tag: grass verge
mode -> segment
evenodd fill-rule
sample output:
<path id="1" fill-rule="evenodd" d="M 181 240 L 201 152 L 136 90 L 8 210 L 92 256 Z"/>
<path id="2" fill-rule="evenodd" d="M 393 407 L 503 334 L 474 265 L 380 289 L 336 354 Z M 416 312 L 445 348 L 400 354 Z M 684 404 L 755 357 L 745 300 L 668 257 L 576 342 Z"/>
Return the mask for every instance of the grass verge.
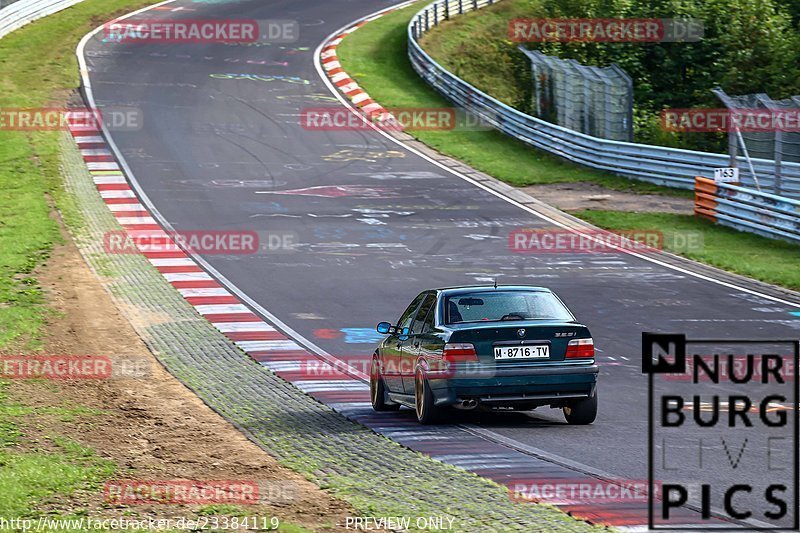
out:
<path id="1" fill-rule="evenodd" d="M 57 221 L 50 215 L 55 204 L 71 222 L 77 222 L 74 211 L 60 186 L 58 147 L 59 131 L 10 131 L 4 128 L 0 133 L 0 275 L 0 349 L 33 350 L 41 347 L 39 333 L 48 315 L 34 271 L 47 259 L 53 246 L 61 240 Z M 151 3 L 145 0 L 88 0 L 61 12 L 33 23 L 0 40 L 0 108 L 63 107 L 79 85 L 78 67 L 74 49 L 82 36 L 105 20 Z"/>
<path id="2" fill-rule="evenodd" d="M 35 515 L 34 508 L 37 503 L 55 494 L 68 495 L 79 489 L 99 491 L 100 483 L 114 474 L 115 470 L 114 464 L 97 456 L 93 451 L 73 441 L 56 436 L 49 436 L 34 443 L 24 438 L 24 424 L 19 424 L 35 410 L 67 420 L 77 416 L 85 417 L 94 414 L 89 410 L 80 408 L 54 407 L 36 409 L 9 401 L 6 392 L 9 383 L 0 382 L 0 469 L 0 516 L 7 518 L 29 518 Z"/>
<path id="3" fill-rule="evenodd" d="M 56 205 L 73 228 L 81 226 L 75 208 L 61 186 L 58 131 L 0 131 L 0 352 L 32 352 L 42 348 L 41 334 L 49 314 L 35 271 L 48 259 L 54 245 L 62 242 L 58 220 L 53 215 Z M 6 519 L 19 518 L 77 519 L 83 515 L 80 509 L 73 509 L 65 514 L 42 514 L 37 507 L 50 497 L 71 495 L 78 490 L 99 491 L 103 482 L 114 475 L 117 466 L 76 442 L 54 434 L 34 441 L 25 437 L 28 417 L 32 414 L 47 414 L 67 423 L 93 415 L 93 411 L 79 406 L 34 408 L 9 401 L 6 391 L 11 383 L 0 380 L 0 516 Z M 152 3 L 146 0 L 90 0 L 33 23 L 0 40 L 0 109 L 14 108 L 63 107 L 79 85 L 78 67 L 74 52 L 78 41 L 101 22 Z M 280 531 L 297 532 L 306 530 L 291 524 L 281 524 Z M 79 531 L 65 522 L 59 531 Z"/>
<path id="4" fill-rule="evenodd" d="M 689 258 L 756 279 L 793 289 L 800 289 L 800 246 L 741 232 L 686 215 L 654 213 L 632 213 L 612 211 L 582 211 L 574 214 L 600 227 L 611 230 L 651 230 L 655 228 L 665 231 L 665 249 Z M 477 169 L 516 186 L 565 182 L 593 182 L 615 190 L 689 196 L 692 191 L 680 191 L 633 181 L 584 169 L 531 149 L 519 142 L 497 132 L 429 131 L 411 131 L 413 136 L 444 154 L 462 160 Z M 411 17 L 420 9 L 421 2 L 389 14 L 360 28 L 348 36 L 337 48 L 337 54 L 345 70 L 377 101 L 387 107 L 437 107 L 449 105 L 413 71 L 406 54 L 406 26 Z M 697 249 L 682 246 L 679 239 L 669 237 L 684 232 L 699 232 L 704 244 Z"/>
<path id="5" fill-rule="evenodd" d="M 616 190 L 641 193 L 656 193 L 690 197 L 690 192 L 631 180 L 578 166 L 537 150 L 496 131 L 445 131 L 415 130 L 408 133 L 444 154 L 461 160 L 475 168 L 515 186 L 571 182 L 591 182 Z M 345 70 L 377 101 L 389 108 L 439 108 L 451 105 L 423 81 L 412 68 L 407 56 L 407 24 L 423 3 L 419 3 L 391 13 L 362 27 L 347 37 L 337 48 L 337 54 Z"/>
<path id="6" fill-rule="evenodd" d="M 73 223 L 78 224 L 74 209 L 61 187 L 58 140 L 60 131 L 12 131 L 4 129 L 0 133 L 0 281 L 0 351 L 30 352 L 41 348 L 41 333 L 49 314 L 35 272 L 48 258 L 54 245 L 62 241 L 58 221 L 51 215 L 56 204 Z M 75 47 L 80 38 L 103 20 L 150 3 L 142 0 L 91 0 L 29 25 L 0 40 L 0 108 L 63 107 L 79 83 Z M 0 513 L 4 518 L 29 518 L 37 515 L 36 505 L 54 495 L 69 495 L 78 490 L 97 490 L 101 482 L 113 475 L 116 466 L 77 443 L 55 435 L 35 442 L 25 438 L 26 416 L 32 413 L 31 407 L 9 402 L 5 391 L 10 383 L 0 382 Z M 91 411 L 78 407 L 72 408 L 50 407 L 47 411 L 66 423 L 75 418 L 91 416 Z"/>
<path id="7" fill-rule="evenodd" d="M 456 16 L 431 29 L 422 39 L 421 44 L 428 54 L 448 70 L 457 76 L 508 105 L 524 110 L 529 109 L 533 82 L 530 76 L 530 63 L 516 48 L 518 43 L 508 42 L 508 28 L 509 20 L 520 18 L 544 18 L 548 16 L 541 0 L 509 0 L 460 16 Z M 525 77 L 520 79 L 524 71 Z"/>
<path id="8" fill-rule="evenodd" d="M 48 311 L 44 294 L 37 280 L 37 268 L 43 264 L 61 238 L 53 206 L 58 207 L 71 229 L 82 223 L 69 195 L 62 191 L 59 167 L 59 132 L 0 132 L 0 212 L 2 219 L 0 226 L 0 278 L 3 284 L 0 288 L 0 353 L 13 351 L 27 353 L 39 351 L 49 338 Z M 103 482 L 115 473 L 128 474 L 126 461 L 120 460 L 118 465 L 98 457 L 93 451 L 59 436 L 59 425 L 43 439 L 33 408 L 0 396 L 0 518 L 82 518 L 95 513 L 75 503 L 91 500 Z M 76 7 L 38 22 L 0 41 L 0 107 L 62 107 L 78 85 L 77 66 L 74 56 L 74 48 L 79 39 L 93 27 L 121 12 L 127 12 L 147 3 L 140 0 L 87 0 Z M 204 516 L 250 516 L 252 509 L 211 505 L 198 510 Z M 76 407 L 46 411 L 66 424 L 74 418 L 92 416 L 92 412 Z M 542 516 L 565 520 L 571 529 L 586 528 L 584 524 L 557 511 L 542 507 Z M 382 502 L 393 502 L 399 514 L 407 514 L 418 502 L 411 499 L 404 509 L 388 491 L 381 494 Z M 487 481 L 478 481 L 505 502 L 508 498 L 507 491 Z M 299 533 L 305 531 L 300 525 L 282 522 L 278 530 Z M 0 381 L 0 393 L 5 387 L 16 393 L 19 384 Z M 362 475 L 358 486 L 368 486 L 375 480 Z M 27 388 L 41 392 L 41 387 L 58 387 L 47 382 Z M 363 499 L 364 509 L 368 513 L 377 503 Z M 354 426 L 349 422 L 330 415 L 350 431 Z M 300 470 L 308 470 L 313 461 L 305 460 Z M 341 450 L 336 450 L 336 461 L 341 460 Z M 459 474 L 472 481 L 473 475 Z M 68 526 L 60 531 L 80 529 Z M 347 488 L 335 487 L 340 494 Z"/>
<path id="9" fill-rule="evenodd" d="M 688 258 L 755 279 L 800 291 L 800 246 L 787 242 L 774 240 L 728 228 L 694 216 L 663 213 L 640 213 L 594 210 L 584 210 L 573 214 L 602 228 L 612 231 L 650 231 L 657 229 L 664 233 L 663 245 L 666 251 L 682 255 Z"/>

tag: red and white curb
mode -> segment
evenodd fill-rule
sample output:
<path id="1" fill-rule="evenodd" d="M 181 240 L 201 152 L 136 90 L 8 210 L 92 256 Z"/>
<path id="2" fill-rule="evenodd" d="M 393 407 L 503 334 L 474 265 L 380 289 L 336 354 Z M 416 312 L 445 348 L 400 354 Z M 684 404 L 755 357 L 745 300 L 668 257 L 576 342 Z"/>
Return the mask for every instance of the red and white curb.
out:
<path id="1" fill-rule="evenodd" d="M 68 119 L 71 132 L 101 197 L 123 229 L 132 236 L 142 231 L 164 243 L 168 251 L 155 251 L 133 239 L 137 248 L 177 291 L 220 332 L 256 361 L 314 398 L 346 416 L 407 447 L 439 460 L 493 480 L 512 489 L 517 484 L 530 484 L 553 478 L 554 472 L 566 479 L 576 479 L 577 473 L 497 442 L 493 442 L 453 426 L 430 427 L 418 425 L 414 417 L 396 413 L 377 413 L 371 410 L 367 375 L 323 355 L 314 354 L 275 326 L 267 322 L 208 272 L 190 254 L 184 252 L 138 197 L 128 180 L 99 128 L 85 125 L 85 116 L 76 114 Z M 343 69 L 336 55 L 336 48 L 346 36 L 365 24 L 403 7 L 407 4 L 398 5 L 359 21 L 328 40 L 321 48 L 320 57 L 325 71 L 337 88 L 364 114 L 377 121 L 392 116 L 385 108 L 371 98 Z M 646 506 L 613 503 L 602 508 L 577 504 L 559 505 L 567 512 L 592 523 L 625 527 L 646 523 Z M 90 82 L 82 66 L 85 87 L 90 95 Z M 79 45 L 79 61 L 82 47 L 91 34 Z M 584 474 L 586 481 L 597 480 Z M 696 522 L 687 515 L 687 523 Z"/>
<path id="2" fill-rule="evenodd" d="M 529 486 L 553 483 L 553 473 L 560 471 L 562 479 L 582 480 L 590 484 L 598 482 L 598 478 L 576 472 L 494 443 L 489 443 L 484 439 L 477 439 L 469 434 L 438 430 L 427 427 L 397 423 L 391 428 L 383 427 L 375 419 L 387 419 L 374 414 L 370 416 L 350 416 L 356 420 L 406 446 L 427 454 L 436 459 L 491 479 L 506 486 L 512 491 L 519 486 Z M 409 4 L 403 4 L 381 12 L 355 23 L 334 36 L 321 46 L 319 57 L 321 67 L 332 83 L 355 107 L 354 111 L 371 117 L 374 123 L 393 118 L 390 112 L 372 98 L 343 68 L 335 51 L 346 37 L 366 24 Z M 592 503 L 552 498 L 545 498 L 540 501 L 559 507 L 570 515 L 597 525 L 612 526 L 622 530 L 635 531 L 646 531 L 648 519 L 647 501 L 615 501 L 600 503 Z M 696 529 L 702 522 L 696 514 L 689 512 L 681 512 L 684 523 L 689 529 Z"/>
<path id="3" fill-rule="evenodd" d="M 186 252 L 182 251 L 171 235 L 166 232 L 137 197 L 107 145 L 98 128 L 84 124 L 83 113 L 69 113 L 67 118 L 70 130 L 102 199 L 123 229 L 134 238 L 138 232 L 146 232 L 147 236 L 159 239 L 165 250 L 152 251 L 152 245 L 141 244 L 139 239 L 132 240 L 136 247 L 176 290 L 224 335 L 256 360 L 268 366 L 270 361 L 297 361 L 313 357 L 308 351 L 259 317 L 199 266 Z"/>
<path id="4" fill-rule="evenodd" d="M 125 232 L 133 237 L 143 232 L 163 245 L 164 251 L 154 251 L 138 239 L 131 240 L 139 251 L 186 300 L 221 333 L 252 358 L 302 391 L 346 416 L 403 445 L 444 462 L 492 479 L 502 484 L 531 482 L 525 476 L 520 477 L 518 472 L 545 469 L 551 473 L 552 465 L 452 427 L 441 428 L 420 426 L 413 417 L 389 413 L 375 413 L 371 408 L 368 386 L 364 375 L 356 371 L 346 374 L 347 364 L 333 366 L 324 362 L 275 327 L 264 320 L 209 274 L 188 254 L 181 249 L 173 238 L 159 223 L 137 196 L 98 129 L 84 124 L 84 116 L 77 112 L 67 115 L 70 130 L 102 199 Z"/>
<path id="5" fill-rule="evenodd" d="M 393 115 L 385 108 L 373 99 L 343 69 L 336 53 L 336 48 L 348 35 L 363 26 L 403 7 L 404 6 L 395 6 L 356 23 L 331 39 L 324 44 L 319 55 L 322 67 L 334 85 L 367 117 L 373 122 L 379 122 L 388 121 L 395 122 Z"/>
<path id="6" fill-rule="evenodd" d="M 123 229 L 133 237 L 142 232 L 164 244 L 165 251 L 154 251 L 134 238 L 133 242 L 140 252 L 191 305 L 221 333 L 256 361 L 309 395 L 347 417 L 409 448 L 426 454 L 433 458 L 493 480 L 512 489 L 519 484 L 528 486 L 552 478 L 554 471 L 564 470 L 564 478 L 575 479 L 576 473 L 453 427 L 420 426 L 413 417 L 390 413 L 376 413 L 371 408 L 367 376 L 342 364 L 332 365 L 325 362 L 264 320 L 204 270 L 189 254 L 185 253 L 139 200 L 98 129 L 84 125 L 84 117 L 76 113 L 67 117 L 70 130 L 102 199 Z M 570 514 L 596 524 L 626 526 L 646 522 L 646 507 L 627 504 L 606 506 L 603 510 L 587 506 L 552 502 Z"/>

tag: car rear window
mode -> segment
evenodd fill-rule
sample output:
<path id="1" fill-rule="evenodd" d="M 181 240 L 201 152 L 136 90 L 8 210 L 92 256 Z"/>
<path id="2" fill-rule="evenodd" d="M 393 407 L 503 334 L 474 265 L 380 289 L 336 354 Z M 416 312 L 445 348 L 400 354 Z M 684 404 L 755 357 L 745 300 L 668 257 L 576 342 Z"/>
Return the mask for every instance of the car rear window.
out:
<path id="1" fill-rule="evenodd" d="M 492 321 L 504 321 L 546 319 L 572 321 L 574 317 L 555 295 L 549 292 L 535 291 L 528 292 L 522 291 L 495 291 L 485 292 L 467 293 L 448 297 L 446 301 L 446 309 L 447 323 L 452 324 L 467 322 Z"/>

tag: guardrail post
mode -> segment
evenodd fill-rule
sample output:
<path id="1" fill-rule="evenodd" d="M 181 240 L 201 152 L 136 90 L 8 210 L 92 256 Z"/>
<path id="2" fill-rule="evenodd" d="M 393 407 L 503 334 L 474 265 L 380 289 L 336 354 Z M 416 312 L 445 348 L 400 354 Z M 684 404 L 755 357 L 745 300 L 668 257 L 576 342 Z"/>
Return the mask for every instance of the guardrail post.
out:
<path id="1" fill-rule="evenodd" d="M 434 26 L 438 26 L 438 4 L 434 4 L 433 6 L 434 22 Z"/>
<path id="2" fill-rule="evenodd" d="M 735 133 L 733 128 L 729 128 L 728 138 L 729 158 L 729 166 L 735 169 L 738 165 L 737 163 L 738 153 L 738 141 Z"/>
<path id="3" fill-rule="evenodd" d="M 444 5 L 445 15 L 445 19 L 448 20 L 449 20 L 450 16 L 449 11 L 449 6 L 450 0 L 445 0 Z"/>
<path id="4" fill-rule="evenodd" d="M 473 10 L 477 10 L 478 8 L 478 0 L 473 0 Z"/>
<path id="5" fill-rule="evenodd" d="M 633 108 L 633 82 L 631 77 L 621 68 L 618 70 L 621 71 L 625 78 L 627 83 L 626 87 L 627 89 L 627 116 L 626 118 L 627 122 L 626 127 L 628 134 L 628 142 L 634 142 Z"/>
<path id="6" fill-rule="evenodd" d="M 782 161 L 783 139 L 783 132 L 779 129 L 775 130 L 774 143 L 774 187 L 773 194 L 780 195 L 782 194 Z"/>
<path id="7" fill-rule="evenodd" d="M 583 132 L 589 135 L 593 135 L 592 126 L 590 122 L 591 95 L 590 90 L 590 79 L 583 73 L 581 77 L 583 81 L 583 107 L 582 111 L 583 115 Z M 609 87 L 605 86 L 603 90 L 607 93 Z M 606 118 L 606 123 L 610 122 Z"/>
<path id="8" fill-rule="evenodd" d="M 463 0 L 458 0 L 458 6 L 459 14 L 463 14 Z"/>
<path id="9" fill-rule="evenodd" d="M 425 12 L 425 32 L 429 31 L 429 25 L 430 27 L 429 20 L 429 10 L 426 9 Z"/>

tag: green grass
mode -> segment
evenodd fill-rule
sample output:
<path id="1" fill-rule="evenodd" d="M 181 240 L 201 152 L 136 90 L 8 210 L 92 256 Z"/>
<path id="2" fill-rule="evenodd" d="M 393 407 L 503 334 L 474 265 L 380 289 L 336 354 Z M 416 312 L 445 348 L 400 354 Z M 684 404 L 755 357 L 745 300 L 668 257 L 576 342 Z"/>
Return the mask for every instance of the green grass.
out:
<path id="1" fill-rule="evenodd" d="M 102 459 L 92 451 L 74 442 L 58 439 L 59 451 L 43 453 L 21 453 L 0 449 L 0 511 L 4 517 L 27 517 L 36 515 L 32 509 L 37 502 L 55 494 L 68 495 L 80 488 L 90 490 L 99 488 L 102 481 L 111 477 L 115 469 L 113 463 Z"/>
<path id="2" fill-rule="evenodd" d="M 0 450 L 13 445 L 17 443 L 22 434 L 19 429 L 17 424 L 13 418 L 14 414 L 1 413 L 0 416 Z M 4 410 L 16 410 L 18 406 L 9 405 L 7 396 L 8 382 L 0 381 L 0 407 Z"/>
<path id="3" fill-rule="evenodd" d="M 71 440 L 58 436 L 46 436 L 44 440 L 48 450 L 22 451 L 18 448 L 23 444 L 31 448 L 31 443 L 23 441 L 23 432 L 19 424 L 33 412 L 61 415 L 68 414 L 85 416 L 96 411 L 79 408 L 56 407 L 36 409 L 10 402 L 7 394 L 8 382 L 0 382 L 0 517 L 9 518 L 36 517 L 34 509 L 38 502 L 56 494 L 68 495 L 79 489 L 98 490 L 102 481 L 111 477 L 115 470 L 114 464 L 97 456 L 93 451 Z"/>
<path id="4" fill-rule="evenodd" d="M 58 223 L 51 215 L 56 204 L 66 217 L 75 219 L 74 207 L 62 190 L 59 168 L 59 132 L 0 131 L 0 350 L 27 351 L 41 349 L 41 330 L 49 314 L 36 275 L 37 270 L 48 258 L 54 245 L 61 241 Z M 113 475 L 115 466 L 78 443 L 56 435 L 47 437 L 38 443 L 24 440 L 26 418 L 33 414 L 51 415 L 66 423 L 78 417 L 90 416 L 97 411 L 78 407 L 51 407 L 33 408 L 9 402 L 6 392 L 9 383 L 0 382 L 0 516 L 6 518 L 35 516 L 37 504 L 53 495 L 68 495 L 79 489 L 96 490 L 101 482 Z M 0 40 L 0 109 L 19 107 L 63 107 L 71 92 L 79 86 L 75 47 L 82 36 L 114 13 L 131 10 L 147 3 L 140 0 L 90 0 L 34 23 Z"/>
<path id="5" fill-rule="evenodd" d="M 642 193 L 658 193 L 690 197 L 688 192 L 630 180 L 609 174 L 594 171 L 564 161 L 528 146 L 496 131 L 420 131 L 408 131 L 413 136 L 444 154 L 461 160 L 475 168 L 515 186 L 570 182 L 592 182 L 617 190 Z M 407 8 L 389 14 L 360 28 L 347 37 L 337 48 L 337 54 L 345 70 L 377 101 L 387 107 L 437 108 L 451 106 L 423 81 L 412 68 L 408 59 L 406 30 L 408 22 L 423 4 L 418 3 Z"/>
<path id="6" fill-rule="evenodd" d="M 520 18 L 539 18 L 548 16 L 542 5 L 542 0 L 513 0 L 500 2 L 493 6 L 462 16 L 456 16 L 434 28 L 423 37 L 421 43 L 426 52 L 445 68 L 464 80 L 508 105 L 516 107 L 531 97 L 525 94 L 523 87 L 532 87 L 532 79 L 523 80 L 517 79 L 520 71 L 530 71 L 529 60 L 521 58 L 522 54 L 516 51 L 517 44 L 507 40 L 509 20 Z"/>
<path id="7" fill-rule="evenodd" d="M 613 211 L 586 210 L 572 214 L 600 227 L 613 231 L 639 230 L 662 231 L 664 235 L 664 249 L 707 264 L 752 278 L 793 289 L 800 289 L 800 246 L 734 230 L 694 216 L 662 213 L 637 213 Z M 687 245 L 687 238 L 691 238 L 700 245 Z"/>
<path id="8" fill-rule="evenodd" d="M 238 505 L 226 504 L 210 504 L 202 506 L 197 510 L 197 514 L 201 516 L 207 516 L 224 515 L 241 517 L 242 516 L 248 516 L 251 512 L 243 507 Z"/>
<path id="9" fill-rule="evenodd" d="M 48 258 L 53 246 L 61 240 L 57 222 L 49 216 L 55 203 L 67 218 L 74 218 L 74 210 L 60 185 L 59 166 L 58 132 L 27 132 L 0 130 L 0 349 L 33 350 L 41 348 L 40 333 L 48 314 L 41 289 L 35 277 L 36 269 Z M 82 36 L 115 13 L 121 13 L 148 4 L 141 0 L 89 0 L 64 11 L 31 24 L 0 40 L 0 109 L 20 107 L 62 107 L 79 82 L 75 47 Z"/>
<path id="10" fill-rule="evenodd" d="M 48 317 L 56 315 L 47 307 L 35 274 L 48 258 L 54 245 L 63 241 L 53 211 L 55 206 L 72 230 L 81 228 L 82 221 L 74 204 L 62 188 L 59 151 L 62 132 L 21 132 L 0 130 L 0 352 L 30 352 L 42 349 L 41 332 Z M 32 415 L 46 415 L 66 424 L 103 412 L 78 406 L 33 407 L 10 402 L 6 393 L 10 383 L 0 380 L 0 517 L 70 519 L 86 516 L 86 509 L 69 509 L 62 512 L 43 512 L 39 507 L 50 498 L 69 496 L 79 489 L 100 493 L 102 483 L 114 475 L 116 466 L 79 443 L 57 435 L 48 435 L 35 442 L 25 437 Z M 156 2 L 145 0 L 86 0 L 78 5 L 33 23 L 0 40 L 0 108 L 64 107 L 69 97 L 80 85 L 75 49 L 80 39 L 93 28 L 116 16 Z M 249 516 L 250 510 L 208 506 L 204 514 Z M 295 524 L 282 522 L 278 530 L 293 533 L 303 533 L 307 530 Z M 67 527 L 58 531 L 72 531 Z"/>
<path id="11" fill-rule="evenodd" d="M 583 211 L 574 214 L 598 226 L 611 230 L 660 230 L 664 232 L 665 249 L 698 261 L 763 281 L 800 290 L 800 247 L 723 227 L 692 216 L 655 213 L 632 213 L 612 211 Z M 584 169 L 531 149 L 512 139 L 496 132 L 432 131 L 414 131 L 410 134 L 441 152 L 461 160 L 490 175 L 516 186 L 565 182 L 594 182 L 613 189 L 645 193 L 662 193 L 689 197 L 692 193 L 637 182 Z M 336 51 L 345 70 L 377 101 L 387 107 L 436 107 L 448 104 L 412 70 L 406 55 L 406 25 L 422 4 L 417 4 L 385 16 L 360 28 L 345 39 Z M 426 50 L 459 74 L 475 65 L 470 59 L 476 45 L 471 44 L 455 49 L 452 44 L 466 39 L 476 29 L 474 25 L 491 26 L 488 21 L 478 22 L 481 17 L 473 17 L 462 23 L 451 22 L 441 28 L 433 39 L 425 39 Z M 480 85 L 491 87 L 508 74 L 507 65 L 498 65 L 496 72 L 486 73 Z M 704 245 L 698 248 L 684 246 L 685 232 L 699 232 Z M 509 14 L 500 3 L 486 16 L 508 21 Z M 473 36 L 476 43 L 484 43 L 489 37 L 480 34 Z M 523 4 L 530 7 L 533 17 L 537 2 L 532 0 Z M 457 34 L 446 40 L 440 36 L 449 30 Z M 460 61 L 450 57 L 459 54 L 464 56 Z M 505 98 L 510 101 L 515 95 L 507 94 Z M 524 3 L 508 3 L 517 7 Z"/>

